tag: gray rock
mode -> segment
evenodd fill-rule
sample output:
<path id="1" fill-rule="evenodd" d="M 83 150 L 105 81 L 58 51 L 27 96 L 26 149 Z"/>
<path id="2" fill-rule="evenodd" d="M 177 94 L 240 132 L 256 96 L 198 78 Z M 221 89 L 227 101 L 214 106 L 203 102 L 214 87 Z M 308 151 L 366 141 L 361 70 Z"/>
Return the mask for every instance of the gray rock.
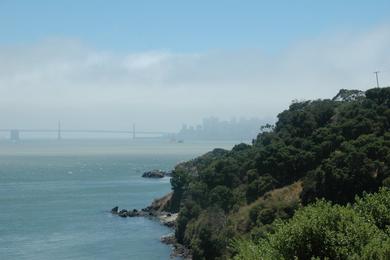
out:
<path id="1" fill-rule="evenodd" d="M 121 217 L 127 217 L 128 215 L 128 211 L 126 209 L 123 209 L 117 214 Z"/>
<path id="2" fill-rule="evenodd" d="M 175 221 L 166 221 L 168 222 L 165 222 L 162 224 L 168 227 L 171 228 L 175 227 L 176 223 Z"/>
<path id="3" fill-rule="evenodd" d="M 168 177 L 172 174 L 161 170 L 153 170 L 151 171 L 150 171 L 143 173 L 142 177 L 147 178 L 159 178 Z"/>
<path id="4" fill-rule="evenodd" d="M 133 217 L 140 216 L 140 214 L 137 209 L 133 209 L 131 212 L 130 209 L 127 213 L 128 218 L 129 217 Z"/>
<path id="5" fill-rule="evenodd" d="M 176 240 L 174 234 L 170 234 L 168 235 L 162 236 L 160 239 L 161 242 L 168 245 L 172 245 L 176 243 Z"/>
<path id="6" fill-rule="evenodd" d="M 119 209 L 117 205 L 116 207 L 112 208 L 111 211 L 112 214 L 118 214 L 118 209 Z"/>

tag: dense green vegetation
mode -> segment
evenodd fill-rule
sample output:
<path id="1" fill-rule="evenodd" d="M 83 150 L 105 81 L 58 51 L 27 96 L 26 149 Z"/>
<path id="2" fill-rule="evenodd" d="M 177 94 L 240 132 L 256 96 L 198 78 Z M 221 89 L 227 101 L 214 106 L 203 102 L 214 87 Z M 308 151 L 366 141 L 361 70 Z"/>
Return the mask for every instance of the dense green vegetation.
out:
<path id="1" fill-rule="evenodd" d="M 363 194 L 377 192 L 381 186 L 390 186 L 390 88 L 375 88 L 364 92 L 343 90 L 332 100 L 318 100 L 292 103 L 288 109 L 279 114 L 275 126 L 265 126 L 251 145 L 243 144 L 236 145 L 231 151 L 217 149 L 194 160 L 178 165 L 175 169 L 171 180 L 173 192 L 169 210 L 179 212 L 176 230 L 176 240 L 192 249 L 194 259 L 225 259 L 234 256 L 238 259 L 294 259 L 309 259 L 313 257 L 334 259 L 382 257 L 389 256 L 390 234 L 389 191 L 385 190 L 373 195 Z"/>
<path id="2" fill-rule="evenodd" d="M 275 231 L 256 243 L 248 240 L 239 240 L 234 243 L 239 253 L 234 258 L 238 260 L 251 259 L 295 259 L 310 259 L 314 257 L 318 259 L 390 259 L 390 243 L 389 230 L 390 224 L 389 220 L 390 214 L 390 189 L 381 189 L 378 193 L 371 195 L 366 194 L 363 198 L 359 198 L 355 204 L 346 206 L 336 205 L 320 200 L 313 204 L 302 208 L 295 213 L 291 220 L 275 222 Z"/>

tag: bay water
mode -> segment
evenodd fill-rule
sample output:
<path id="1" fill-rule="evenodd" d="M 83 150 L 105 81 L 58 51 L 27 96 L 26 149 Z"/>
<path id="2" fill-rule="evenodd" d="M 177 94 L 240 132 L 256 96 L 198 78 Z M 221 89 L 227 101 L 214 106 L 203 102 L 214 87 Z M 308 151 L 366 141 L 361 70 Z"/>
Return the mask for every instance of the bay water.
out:
<path id="1" fill-rule="evenodd" d="M 15 143 L 3 139 L 0 143 L 0 259 L 30 259 L 34 260 L 65 259 L 140 259 L 145 260 L 170 259 L 171 247 L 160 243 L 160 237 L 173 231 L 154 220 L 140 217 L 134 218 L 121 218 L 113 215 L 108 211 L 115 206 L 128 209 L 147 207 L 154 199 L 162 196 L 171 190 L 169 178 L 157 179 L 146 179 L 141 177 L 143 172 L 154 169 L 171 170 L 179 162 L 193 158 L 217 147 L 230 149 L 235 142 L 199 142 L 171 143 L 161 140 L 60 140 L 26 140 Z"/>

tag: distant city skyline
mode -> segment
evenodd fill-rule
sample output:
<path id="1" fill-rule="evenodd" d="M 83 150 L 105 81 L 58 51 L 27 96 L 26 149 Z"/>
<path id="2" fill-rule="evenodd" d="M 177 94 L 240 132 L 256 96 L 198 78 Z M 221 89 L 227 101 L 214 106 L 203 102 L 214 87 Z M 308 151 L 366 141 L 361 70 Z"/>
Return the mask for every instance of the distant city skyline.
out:
<path id="1" fill-rule="evenodd" d="M 232 118 L 229 120 L 221 120 L 217 117 L 209 117 L 207 118 L 203 118 L 202 122 L 196 125 L 191 125 L 183 124 L 181 130 L 177 133 L 176 137 L 180 140 L 225 140 L 246 141 L 250 141 L 255 138 L 262 131 L 261 128 L 262 126 L 268 124 L 273 124 L 275 120 L 271 119 L 247 118 L 242 117 L 237 119 L 238 118 Z"/>

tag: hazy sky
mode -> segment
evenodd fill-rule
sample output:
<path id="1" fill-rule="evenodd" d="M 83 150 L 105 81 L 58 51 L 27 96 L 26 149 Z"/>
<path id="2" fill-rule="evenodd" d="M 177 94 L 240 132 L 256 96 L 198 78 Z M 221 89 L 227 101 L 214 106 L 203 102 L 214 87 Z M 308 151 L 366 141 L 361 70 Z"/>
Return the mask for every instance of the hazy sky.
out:
<path id="1" fill-rule="evenodd" d="M 15 128 L 56 127 L 57 120 L 61 120 L 64 128 L 126 129 L 135 121 L 140 130 L 177 130 L 183 123 L 196 124 L 205 116 L 218 116 L 224 119 L 232 117 L 273 117 L 296 99 L 331 98 L 341 88 L 367 89 L 376 85 L 373 71 L 380 70 L 381 85 L 390 85 L 390 1 L 329 1 L 173 1 L 41 1 L 0 0 L 0 128 Z"/>

